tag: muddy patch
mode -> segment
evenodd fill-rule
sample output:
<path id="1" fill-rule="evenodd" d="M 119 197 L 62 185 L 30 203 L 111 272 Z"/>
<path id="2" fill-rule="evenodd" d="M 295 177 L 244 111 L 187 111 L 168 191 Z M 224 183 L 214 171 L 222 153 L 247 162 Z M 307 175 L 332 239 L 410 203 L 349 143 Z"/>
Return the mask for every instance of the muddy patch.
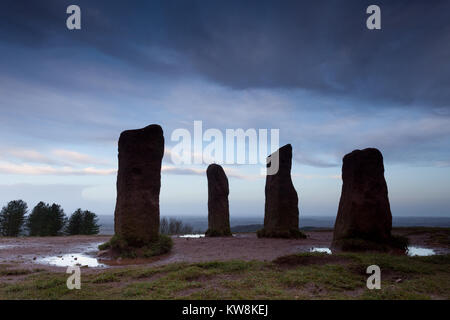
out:
<path id="1" fill-rule="evenodd" d="M 348 258 L 337 256 L 331 255 L 324 253 L 321 255 L 313 256 L 295 255 L 291 255 L 283 256 L 273 260 L 273 263 L 280 266 L 287 267 L 293 267 L 302 265 L 325 264 L 346 264 L 352 261 Z"/>
<path id="2" fill-rule="evenodd" d="M 125 258 L 117 257 L 113 255 L 101 255 L 100 259 L 98 261 L 102 264 L 106 266 L 114 267 L 123 266 L 146 265 L 149 265 L 165 259 L 171 254 L 169 253 L 170 254 L 166 254 L 152 257 L 148 258 Z"/>

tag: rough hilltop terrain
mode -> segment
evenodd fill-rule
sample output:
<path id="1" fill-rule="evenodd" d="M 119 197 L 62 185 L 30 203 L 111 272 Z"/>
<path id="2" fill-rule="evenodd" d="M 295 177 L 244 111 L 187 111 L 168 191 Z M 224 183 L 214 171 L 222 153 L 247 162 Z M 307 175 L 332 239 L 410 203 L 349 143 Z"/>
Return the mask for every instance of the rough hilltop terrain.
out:
<path id="1" fill-rule="evenodd" d="M 35 263 L 39 259 L 46 256 L 86 252 L 94 257 L 97 253 L 94 245 L 108 240 L 110 236 L 84 236 L 32 238 L 0 238 L 0 299 L 30 298 L 35 299 L 106 299 L 133 299 L 137 298 L 160 299 L 185 298 L 200 299 L 261 299 L 415 299 L 419 298 L 450 299 L 450 230 L 446 228 L 394 228 L 393 233 L 408 236 L 411 245 L 434 249 L 439 255 L 420 257 L 375 253 L 310 253 L 310 248 L 326 248 L 330 246 L 333 234 L 331 230 L 306 232 L 308 239 L 258 239 L 254 233 L 238 234 L 234 237 L 202 238 L 175 238 L 173 251 L 156 259 L 121 260 L 112 262 L 110 267 L 94 268 L 82 268 L 82 290 L 68 290 L 66 286 L 66 267 L 58 267 Z M 366 285 L 367 275 L 364 270 L 371 264 L 378 264 L 382 271 L 382 290 L 367 290 Z"/>

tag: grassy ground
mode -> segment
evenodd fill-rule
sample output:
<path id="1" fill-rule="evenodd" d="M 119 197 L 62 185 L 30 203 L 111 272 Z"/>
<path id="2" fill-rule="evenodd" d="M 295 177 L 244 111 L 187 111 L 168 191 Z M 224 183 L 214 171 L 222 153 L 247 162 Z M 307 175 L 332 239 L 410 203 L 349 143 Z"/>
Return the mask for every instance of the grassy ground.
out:
<path id="1" fill-rule="evenodd" d="M 238 261 L 185 264 L 172 264 L 160 267 L 137 267 L 105 270 L 95 273 L 81 274 L 82 290 L 67 290 L 66 283 L 67 273 L 52 273 L 38 269 L 27 270 L 15 269 L 13 265 L 0 265 L 0 299 L 450 299 L 450 255 L 423 257 L 414 257 L 360 253 L 327 255 L 318 253 L 307 253 L 279 258 L 273 262 L 248 262 Z M 381 290 L 367 290 L 366 285 L 367 276 L 366 268 L 373 263 L 381 267 Z"/>

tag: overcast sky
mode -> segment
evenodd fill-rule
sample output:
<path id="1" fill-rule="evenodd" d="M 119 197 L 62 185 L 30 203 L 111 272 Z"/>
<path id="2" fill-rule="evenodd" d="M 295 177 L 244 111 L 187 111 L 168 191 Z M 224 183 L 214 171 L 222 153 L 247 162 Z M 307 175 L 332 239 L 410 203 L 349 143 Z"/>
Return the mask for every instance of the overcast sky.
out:
<path id="1" fill-rule="evenodd" d="M 69 214 L 79 207 L 101 214 L 114 214 L 117 161 L 117 140 L 121 131 L 158 123 L 163 127 L 166 141 L 166 155 L 163 160 L 161 215 L 207 215 L 207 195 L 206 166 L 174 166 L 169 156 L 174 143 L 169 138 L 178 127 L 193 131 L 193 120 L 202 120 L 204 129 L 280 129 L 280 144 L 293 144 L 293 181 L 299 195 L 300 215 L 336 215 L 341 185 L 340 174 L 343 155 L 355 149 L 377 147 L 383 153 L 393 216 L 450 216 L 450 46 L 449 1 L 230 1 L 111 1 L 51 0 L 41 1 L 7 0 L 0 4 L 0 206 L 13 199 L 23 198 L 31 208 L 40 200 L 60 203 Z M 264 216 L 264 177 L 258 176 L 259 165 L 225 166 L 230 180 L 231 216 Z M 375 3 L 381 7 L 381 30 L 367 30 L 366 7 Z M 81 30 L 68 30 L 66 9 L 71 3 L 81 6 Z"/>

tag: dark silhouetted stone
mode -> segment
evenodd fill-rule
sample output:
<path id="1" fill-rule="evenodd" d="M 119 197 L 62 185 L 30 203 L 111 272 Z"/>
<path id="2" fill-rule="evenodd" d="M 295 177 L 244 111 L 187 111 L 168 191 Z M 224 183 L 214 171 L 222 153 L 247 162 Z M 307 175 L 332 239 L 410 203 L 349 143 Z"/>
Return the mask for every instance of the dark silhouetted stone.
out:
<path id="1" fill-rule="evenodd" d="M 216 164 L 212 164 L 207 167 L 208 190 L 208 229 L 205 236 L 231 236 L 229 217 L 229 204 L 228 200 L 229 190 L 228 179 L 222 167 Z"/>
<path id="2" fill-rule="evenodd" d="M 352 245 L 358 246 L 360 242 L 351 243 L 350 241 L 357 241 L 364 240 L 373 243 L 387 243 L 391 241 L 392 218 L 388 196 L 388 190 L 384 175 L 383 157 L 380 151 L 374 148 L 368 148 L 363 150 L 356 150 L 344 156 L 342 170 L 342 181 L 343 179 L 342 191 L 334 230 L 333 245 L 336 247 L 343 247 L 343 244 L 348 244 L 350 250 Z"/>
<path id="3" fill-rule="evenodd" d="M 159 208 L 159 200 L 161 181 L 161 164 L 164 152 L 164 140 L 162 127 L 154 124 L 141 129 L 128 130 L 121 133 L 118 145 L 119 152 L 118 156 L 119 164 L 117 180 L 117 196 L 115 212 L 115 233 L 126 241 L 128 245 L 139 247 L 158 240 L 160 215 Z"/>
<path id="4" fill-rule="evenodd" d="M 272 237 L 295 238 L 300 238 L 305 236 L 299 231 L 299 219 L 298 198 L 297 193 L 293 185 L 291 177 L 292 151 L 292 146 L 289 144 L 282 147 L 276 152 L 269 156 L 268 160 L 271 159 L 272 165 L 276 163 L 276 153 L 278 153 L 278 160 L 279 166 L 276 174 L 266 176 L 265 195 L 265 209 L 264 228 L 258 232 L 258 237 Z"/>

